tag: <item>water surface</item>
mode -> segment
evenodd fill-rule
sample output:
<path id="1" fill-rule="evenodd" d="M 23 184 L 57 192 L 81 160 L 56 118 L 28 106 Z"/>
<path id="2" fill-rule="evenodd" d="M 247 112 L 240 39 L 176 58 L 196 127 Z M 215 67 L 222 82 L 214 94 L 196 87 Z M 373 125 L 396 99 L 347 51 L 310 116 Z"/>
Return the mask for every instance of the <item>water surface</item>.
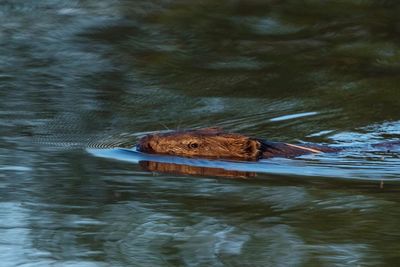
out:
<path id="1" fill-rule="evenodd" d="M 0 253 L 3 266 L 358 266 L 393 266 L 398 262 L 400 209 L 399 184 L 400 163 L 399 152 L 371 149 L 370 144 L 398 140 L 400 135 L 400 91 L 399 4 L 395 1 L 128 1 L 15 1 L 0 2 L 0 199 Z M 93 143 L 132 144 L 142 135 L 157 130 L 207 127 L 215 125 L 233 131 L 278 141 L 324 143 L 352 148 L 343 153 L 308 157 L 292 160 L 276 159 L 245 169 L 258 173 L 255 179 L 232 179 L 145 172 L 131 157 L 121 161 L 121 153 L 105 159 L 89 153 L 84 147 Z"/>

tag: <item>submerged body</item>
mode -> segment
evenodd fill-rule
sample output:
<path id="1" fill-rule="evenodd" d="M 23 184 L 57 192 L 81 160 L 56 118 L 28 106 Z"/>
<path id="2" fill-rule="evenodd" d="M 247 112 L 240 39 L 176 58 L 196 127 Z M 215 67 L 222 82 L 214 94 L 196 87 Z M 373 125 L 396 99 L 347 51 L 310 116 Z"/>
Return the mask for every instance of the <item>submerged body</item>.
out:
<path id="1" fill-rule="evenodd" d="M 138 141 L 137 150 L 148 153 L 163 154 L 187 157 L 209 158 L 228 159 L 251 161 L 256 161 L 262 158 L 283 157 L 290 158 L 307 154 L 327 152 L 336 152 L 340 149 L 333 148 L 328 146 L 310 145 L 296 145 L 279 142 L 272 142 L 239 134 L 231 133 L 226 133 L 222 130 L 218 128 L 206 128 L 206 129 L 179 131 L 147 135 Z"/>

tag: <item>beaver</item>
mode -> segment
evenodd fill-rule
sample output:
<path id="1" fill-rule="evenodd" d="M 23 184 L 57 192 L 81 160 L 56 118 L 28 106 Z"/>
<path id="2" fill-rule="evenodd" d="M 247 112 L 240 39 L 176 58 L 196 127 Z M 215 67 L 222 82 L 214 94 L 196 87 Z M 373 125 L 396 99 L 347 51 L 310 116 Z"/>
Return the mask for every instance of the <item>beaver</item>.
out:
<path id="1" fill-rule="evenodd" d="M 338 152 L 340 149 L 324 146 L 311 144 L 303 145 L 291 144 L 280 142 L 272 142 L 257 138 L 249 137 L 245 135 L 234 133 L 227 133 L 221 128 L 212 127 L 208 128 L 194 130 L 176 131 L 165 133 L 149 134 L 140 139 L 136 147 L 138 151 L 155 154 L 164 154 L 178 156 L 200 158 L 209 158 L 250 161 L 255 161 L 264 158 L 280 157 L 291 158 L 307 154 L 329 152 Z"/>

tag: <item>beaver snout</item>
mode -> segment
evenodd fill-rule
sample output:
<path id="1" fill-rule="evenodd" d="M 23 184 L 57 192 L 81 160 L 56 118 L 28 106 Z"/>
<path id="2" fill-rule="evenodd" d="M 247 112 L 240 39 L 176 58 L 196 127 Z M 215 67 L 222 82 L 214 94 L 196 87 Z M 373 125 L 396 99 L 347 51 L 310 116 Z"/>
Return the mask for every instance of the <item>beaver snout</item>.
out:
<path id="1" fill-rule="evenodd" d="M 153 135 L 149 135 L 140 139 L 137 145 L 137 150 L 143 152 L 150 153 L 154 153 L 155 151 L 151 144 L 152 143 Z"/>

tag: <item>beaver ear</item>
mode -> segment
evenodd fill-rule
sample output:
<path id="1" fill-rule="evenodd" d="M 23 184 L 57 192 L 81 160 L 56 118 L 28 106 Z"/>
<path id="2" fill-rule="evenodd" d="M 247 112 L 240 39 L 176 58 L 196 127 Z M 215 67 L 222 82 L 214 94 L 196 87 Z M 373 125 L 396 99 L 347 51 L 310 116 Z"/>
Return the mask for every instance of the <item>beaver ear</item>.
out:
<path id="1" fill-rule="evenodd" d="M 247 155 L 247 160 L 257 160 L 261 157 L 262 153 L 261 148 L 261 144 L 258 140 L 249 138 L 247 142 L 246 143 L 245 152 Z"/>
<path id="2" fill-rule="evenodd" d="M 201 128 L 194 131 L 205 134 L 219 134 L 224 132 L 223 128 L 221 127 L 209 127 L 205 128 Z"/>

